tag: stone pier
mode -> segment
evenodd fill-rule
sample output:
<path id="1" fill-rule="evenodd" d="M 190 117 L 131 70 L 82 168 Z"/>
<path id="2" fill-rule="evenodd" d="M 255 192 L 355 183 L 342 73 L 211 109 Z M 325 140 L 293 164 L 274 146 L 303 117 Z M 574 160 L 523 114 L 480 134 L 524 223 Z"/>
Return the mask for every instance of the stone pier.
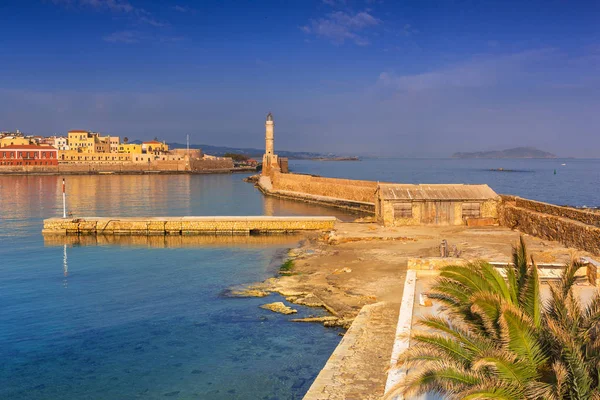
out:
<path id="1" fill-rule="evenodd" d="M 43 234 L 76 235 L 243 235 L 266 234 L 286 234 L 304 231 L 329 231 L 334 229 L 334 224 L 338 220 L 334 217 L 282 217 L 260 216 L 245 217 L 231 216 L 221 216 L 217 217 L 122 217 L 115 218 L 105 217 L 60 218 L 52 218 L 44 220 Z"/>

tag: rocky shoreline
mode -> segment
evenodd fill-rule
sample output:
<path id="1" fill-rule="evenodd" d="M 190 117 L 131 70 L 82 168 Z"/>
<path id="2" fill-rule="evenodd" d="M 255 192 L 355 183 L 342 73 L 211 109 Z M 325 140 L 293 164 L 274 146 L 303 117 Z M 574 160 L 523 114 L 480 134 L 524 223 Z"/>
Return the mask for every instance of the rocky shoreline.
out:
<path id="1" fill-rule="evenodd" d="M 357 303 L 355 297 L 331 285 L 324 286 L 308 269 L 313 261 L 318 266 L 321 256 L 331 256 L 337 253 L 332 247 L 338 241 L 332 241 L 331 233 L 319 235 L 307 234 L 304 240 L 299 241 L 298 247 L 289 249 L 285 258 L 278 271 L 278 275 L 262 282 L 249 284 L 243 287 L 231 288 L 225 293 L 229 297 L 266 297 L 272 294 L 278 294 L 284 297 L 287 303 L 326 310 L 327 315 L 311 316 L 304 318 L 291 319 L 290 322 L 321 323 L 327 327 L 340 327 L 347 330 L 364 304 L 376 303 L 376 298 L 372 296 L 365 296 Z M 264 304 L 260 307 L 284 314 L 291 314 L 291 308 L 281 302 Z M 333 300 L 334 304 L 354 297 L 353 305 L 349 306 L 345 303 L 342 307 L 329 305 L 328 300 Z M 353 271 L 347 267 L 341 267 L 330 272 L 334 275 L 345 274 Z"/>

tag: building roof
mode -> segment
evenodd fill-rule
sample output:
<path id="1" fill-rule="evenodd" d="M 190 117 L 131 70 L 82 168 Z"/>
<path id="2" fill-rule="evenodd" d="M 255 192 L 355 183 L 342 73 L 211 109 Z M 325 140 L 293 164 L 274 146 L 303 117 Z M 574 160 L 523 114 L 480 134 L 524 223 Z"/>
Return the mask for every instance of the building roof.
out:
<path id="1" fill-rule="evenodd" d="M 7 149 L 12 149 L 17 150 L 24 149 L 45 150 L 56 150 L 55 148 L 49 145 L 11 145 L 0 148 L 0 151 Z"/>
<path id="2" fill-rule="evenodd" d="M 152 140 L 153 141 L 148 141 L 142 143 L 144 144 L 163 144 L 163 143 L 158 141 Z"/>
<path id="3" fill-rule="evenodd" d="M 379 196 L 385 200 L 404 200 L 408 201 L 417 200 L 486 200 L 499 197 L 488 185 L 440 184 L 421 184 L 417 185 L 411 184 L 378 184 Z"/>
<path id="4" fill-rule="evenodd" d="M 90 131 L 80 130 L 70 130 L 69 133 L 87 133 Z"/>
<path id="5" fill-rule="evenodd" d="M 266 121 L 269 122 L 269 121 L 271 122 L 275 121 L 273 119 L 273 116 L 271 112 L 269 112 L 266 118 Z"/>

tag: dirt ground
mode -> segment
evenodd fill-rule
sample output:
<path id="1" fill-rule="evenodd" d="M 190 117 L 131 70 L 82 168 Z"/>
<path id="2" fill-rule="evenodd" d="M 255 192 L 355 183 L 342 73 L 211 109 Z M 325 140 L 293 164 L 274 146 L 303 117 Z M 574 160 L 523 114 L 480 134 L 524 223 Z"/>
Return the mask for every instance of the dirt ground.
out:
<path id="1" fill-rule="evenodd" d="M 326 307 L 333 316 L 339 317 L 336 321 L 327 320 L 325 324 L 349 326 L 363 306 L 375 303 L 382 304 L 381 312 L 374 312 L 361 320 L 362 327 L 357 327 L 356 332 L 360 332 L 360 340 L 353 339 L 352 348 L 335 357 L 344 359 L 343 370 L 317 379 L 306 398 L 313 399 L 356 399 L 379 398 L 383 393 L 395 332 L 402 292 L 409 258 L 440 257 L 440 244 L 443 239 L 447 240 L 449 247 L 460 252 L 460 257 L 467 260 L 480 259 L 504 263 L 510 260 L 512 246 L 519 240 L 520 233 L 501 227 L 416 227 L 386 228 L 370 223 L 338 223 L 333 234 L 308 237 L 298 248 L 290 250 L 290 257 L 294 261 L 289 275 L 271 279 L 252 288 L 283 294 L 289 302 Z M 569 249 L 556 242 L 544 241 L 534 237 L 523 235 L 530 253 L 538 263 L 564 264 L 573 256 L 588 255 L 573 249 Z"/>

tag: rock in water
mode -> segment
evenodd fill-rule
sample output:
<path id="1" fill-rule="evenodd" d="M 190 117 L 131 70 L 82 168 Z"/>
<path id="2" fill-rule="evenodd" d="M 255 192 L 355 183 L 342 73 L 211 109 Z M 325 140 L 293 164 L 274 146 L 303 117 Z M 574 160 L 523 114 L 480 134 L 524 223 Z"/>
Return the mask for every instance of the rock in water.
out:
<path id="1" fill-rule="evenodd" d="M 260 307 L 271 311 L 283 314 L 290 314 L 297 313 L 297 310 L 293 309 L 292 308 L 287 306 L 282 302 L 275 302 L 273 303 L 265 304 L 261 306 Z"/>

